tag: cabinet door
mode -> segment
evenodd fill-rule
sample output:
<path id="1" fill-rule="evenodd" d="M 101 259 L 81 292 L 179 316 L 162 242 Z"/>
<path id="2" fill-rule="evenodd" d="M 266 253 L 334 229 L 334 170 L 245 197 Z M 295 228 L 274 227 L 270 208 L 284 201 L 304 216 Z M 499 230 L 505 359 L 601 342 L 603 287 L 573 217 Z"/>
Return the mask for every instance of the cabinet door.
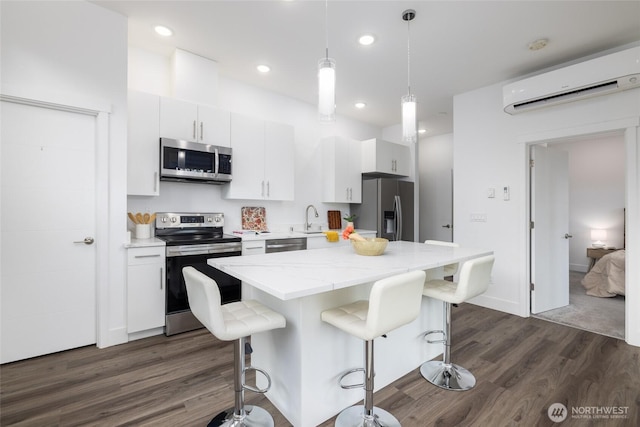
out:
<path id="1" fill-rule="evenodd" d="M 362 179 L 361 160 L 361 142 L 357 140 L 352 140 L 350 139 L 346 141 L 346 146 L 348 150 L 348 153 L 346 157 L 347 163 L 344 173 L 345 185 L 348 189 L 349 195 L 349 203 L 362 203 L 362 187 L 361 183 Z"/>
<path id="2" fill-rule="evenodd" d="M 198 106 L 198 127 L 197 132 L 198 142 L 206 144 L 231 147 L 230 134 L 230 112 L 213 107 Z"/>
<path id="3" fill-rule="evenodd" d="M 128 158 L 127 167 L 127 195 L 155 196 L 159 195 L 159 118 L 160 96 L 139 92 L 130 91 L 128 95 L 128 129 L 127 154 Z"/>
<path id="4" fill-rule="evenodd" d="M 197 105 L 184 101 L 162 97 L 160 100 L 160 135 L 161 137 L 192 141 L 198 141 L 198 123 L 197 118 L 198 110 Z"/>
<path id="5" fill-rule="evenodd" d="M 294 128 L 289 125 L 278 123 L 267 122 L 265 125 L 265 180 L 266 184 L 265 195 L 265 199 L 276 200 L 293 200 L 294 198 L 295 151 L 294 142 Z"/>
<path id="6" fill-rule="evenodd" d="M 232 181 L 223 187 L 223 196 L 228 199 L 263 199 L 267 190 L 267 186 L 264 177 L 265 152 L 264 139 L 264 122 L 250 117 L 231 113 L 231 147 L 233 151 L 232 164 Z"/>
<path id="7" fill-rule="evenodd" d="M 153 248 L 135 248 L 129 249 L 129 261 L 127 279 L 127 332 L 132 333 L 162 327 L 165 323 L 165 266 L 164 247 L 155 247 Z"/>
<path id="8" fill-rule="evenodd" d="M 410 151 L 409 147 L 401 144 L 393 144 L 393 151 L 392 156 L 395 162 L 394 167 L 393 173 L 403 176 L 410 176 Z"/>

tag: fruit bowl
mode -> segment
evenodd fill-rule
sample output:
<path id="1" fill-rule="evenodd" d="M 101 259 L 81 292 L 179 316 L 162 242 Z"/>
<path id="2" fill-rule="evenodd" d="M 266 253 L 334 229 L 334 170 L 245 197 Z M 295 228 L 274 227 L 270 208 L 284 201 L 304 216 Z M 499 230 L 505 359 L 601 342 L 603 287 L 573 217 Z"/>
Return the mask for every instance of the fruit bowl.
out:
<path id="1" fill-rule="evenodd" d="M 362 240 L 351 240 L 351 243 L 356 253 L 360 255 L 369 256 L 377 256 L 383 254 L 386 248 L 388 243 L 388 239 L 382 238 L 369 238 Z"/>

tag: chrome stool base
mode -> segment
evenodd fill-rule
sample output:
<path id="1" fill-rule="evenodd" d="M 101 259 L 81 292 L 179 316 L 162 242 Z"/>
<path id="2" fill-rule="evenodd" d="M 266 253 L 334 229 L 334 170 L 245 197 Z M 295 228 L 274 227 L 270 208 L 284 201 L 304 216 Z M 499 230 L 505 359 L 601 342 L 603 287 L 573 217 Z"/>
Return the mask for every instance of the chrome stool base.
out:
<path id="1" fill-rule="evenodd" d="M 446 364 L 442 361 L 429 361 L 422 364 L 420 368 L 421 375 L 432 384 L 444 389 L 458 391 L 463 391 L 468 390 L 474 387 L 476 383 L 475 377 L 466 369 L 456 364 Z"/>
<path id="2" fill-rule="evenodd" d="M 357 406 L 352 406 L 342 411 L 336 419 L 335 424 L 336 427 L 400 427 L 399 421 L 392 415 L 388 412 L 380 408 L 374 406 L 372 411 L 374 416 L 365 417 L 365 409 L 363 405 L 359 405 Z"/>
<path id="3" fill-rule="evenodd" d="M 262 408 L 257 406 L 245 405 L 245 416 L 234 416 L 234 407 L 220 413 L 210 421 L 207 427 L 274 427 L 274 422 L 272 416 L 267 411 Z"/>

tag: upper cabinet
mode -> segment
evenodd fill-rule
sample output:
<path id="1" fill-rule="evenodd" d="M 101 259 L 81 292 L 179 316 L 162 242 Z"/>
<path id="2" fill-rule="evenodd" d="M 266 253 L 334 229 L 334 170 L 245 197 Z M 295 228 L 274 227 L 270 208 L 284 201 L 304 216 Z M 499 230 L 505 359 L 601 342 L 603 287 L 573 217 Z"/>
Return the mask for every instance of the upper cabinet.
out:
<path id="1" fill-rule="evenodd" d="M 393 143 L 379 139 L 371 139 L 362 142 L 362 173 L 367 174 L 383 176 L 410 176 L 410 159 L 411 157 L 409 147 L 405 145 Z"/>
<path id="2" fill-rule="evenodd" d="M 127 195 L 155 196 L 159 195 L 159 122 L 160 96 L 140 92 L 128 91 L 128 137 L 127 150 L 128 154 L 127 171 Z"/>
<path id="3" fill-rule="evenodd" d="M 179 139 L 213 145 L 230 147 L 230 112 L 209 106 L 198 105 L 184 101 L 162 97 L 160 101 L 160 136 L 167 138 Z"/>
<path id="4" fill-rule="evenodd" d="M 361 174 L 361 142 L 356 140 L 340 137 L 330 137 L 322 140 L 321 144 L 324 180 L 323 197 L 323 202 L 330 203 L 362 203 Z"/>
<path id="5" fill-rule="evenodd" d="M 233 151 L 232 181 L 223 187 L 222 193 L 224 198 L 231 199 L 278 200 L 294 200 L 294 157 L 295 153 L 294 140 L 294 127 L 284 124 L 268 122 L 238 114 L 231 114 L 231 147 Z"/>

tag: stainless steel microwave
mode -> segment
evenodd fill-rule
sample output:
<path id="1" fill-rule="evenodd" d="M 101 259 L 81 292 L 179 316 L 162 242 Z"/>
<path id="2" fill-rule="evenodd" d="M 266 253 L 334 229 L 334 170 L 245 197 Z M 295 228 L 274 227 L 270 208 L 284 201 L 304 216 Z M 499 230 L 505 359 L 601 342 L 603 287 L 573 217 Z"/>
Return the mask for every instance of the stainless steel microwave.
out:
<path id="1" fill-rule="evenodd" d="M 232 149 L 229 147 L 217 146 L 167 138 L 160 138 L 160 180 L 198 182 L 216 184 L 221 184 L 232 181 Z"/>

